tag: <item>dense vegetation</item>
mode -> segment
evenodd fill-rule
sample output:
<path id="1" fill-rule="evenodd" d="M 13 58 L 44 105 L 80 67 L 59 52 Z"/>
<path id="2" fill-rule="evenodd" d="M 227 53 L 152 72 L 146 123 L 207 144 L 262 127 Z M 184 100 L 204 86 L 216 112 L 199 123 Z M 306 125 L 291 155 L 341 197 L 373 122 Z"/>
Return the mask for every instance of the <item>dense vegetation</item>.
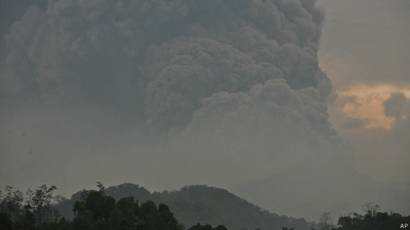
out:
<path id="1" fill-rule="evenodd" d="M 151 192 L 140 186 L 133 184 L 122 184 L 117 186 L 109 187 L 105 189 L 106 194 L 112 196 L 117 200 L 127 197 L 132 197 L 140 202 L 153 201 L 156 203 L 163 203 L 169 206 L 177 219 L 185 226 L 192 226 L 198 223 L 205 223 L 215 226 L 222 224 L 229 229 L 234 230 L 244 229 L 281 230 L 282 227 L 293 228 L 297 230 L 311 230 L 315 225 L 303 219 L 284 216 L 269 212 L 258 207 L 224 189 L 200 185 L 188 186 L 175 191 Z M 60 213 L 67 219 L 73 218 L 72 207 L 77 200 L 81 199 L 81 192 L 78 192 L 69 199 L 61 202 L 57 206 Z"/>
<path id="2" fill-rule="evenodd" d="M 350 216 L 344 216 L 340 218 L 338 222 L 338 227 L 334 228 L 334 230 L 387 230 L 404 229 L 406 224 L 410 224 L 410 216 L 405 217 L 397 213 L 390 213 L 378 211 L 377 209 L 370 209 L 363 215 L 355 213 Z"/>
<path id="3" fill-rule="evenodd" d="M 80 200 L 76 201 L 73 207 L 74 217 L 72 220 L 67 220 L 59 215 L 54 205 L 60 199 L 53 195 L 56 187 L 49 187 L 44 185 L 33 191 L 29 190 L 25 197 L 22 192 L 9 187 L 6 188 L 4 194 L 1 194 L 0 211 L 0 229 L 3 230 L 183 230 L 184 226 L 179 223 L 166 204 L 162 204 L 156 205 L 152 200 L 141 204 L 132 197 L 121 198 L 117 201 L 112 197 L 105 194 L 104 187 L 100 185 L 98 190 L 84 191 Z M 188 229 L 191 230 L 227 230 L 224 226 L 213 227 L 209 225 L 204 225 L 198 224 Z"/>
<path id="4" fill-rule="evenodd" d="M 318 230 L 383 230 L 408 229 L 410 221 L 410 216 L 403 216 L 397 213 L 389 212 L 391 213 L 380 211 L 380 207 L 372 203 L 368 203 L 363 206 L 364 214 L 354 213 L 353 214 L 340 217 L 338 221 L 336 227 L 331 223 L 329 213 L 325 214 L 324 217 L 318 225 Z"/>
<path id="5" fill-rule="evenodd" d="M 167 205 L 160 203 L 156 205 L 153 201 L 147 200 L 141 203 L 134 198 L 137 194 L 145 199 L 154 198 L 159 199 L 161 193 L 151 194 L 143 188 L 127 185 L 118 186 L 106 189 L 98 183 L 99 190 L 83 191 L 75 195 L 76 199 L 68 200 L 54 195 L 56 187 L 43 185 L 34 190 L 28 190 L 26 194 L 7 186 L 3 193 L 0 189 L 0 230 L 7 230 L 182 230 L 186 227 L 176 218 Z M 388 230 L 399 229 L 410 222 L 410 216 L 406 217 L 396 213 L 381 212 L 376 205 L 369 205 L 363 214 L 355 214 L 340 217 L 336 227 L 329 222 L 329 216 L 325 215 L 319 224 L 312 225 L 312 230 Z M 212 207 L 212 201 L 218 203 L 225 199 L 224 205 L 229 205 L 230 194 L 222 191 L 216 192 L 214 187 L 207 190 L 200 186 L 195 186 L 183 189 L 181 193 L 167 192 L 168 197 L 161 200 L 170 202 L 179 209 L 185 209 L 183 215 L 197 215 L 201 218 L 202 207 L 197 203 L 189 204 L 188 199 L 207 200 Z M 208 224 L 203 225 L 198 223 L 187 229 L 190 230 L 228 230 L 224 225 L 213 226 Z M 71 203 L 72 218 L 66 218 L 58 212 L 61 204 L 67 205 Z M 220 216 L 221 223 L 225 222 L 224 215 L 229 217 L 230 213 L 224 213 L 211 209 L 207 210 L 209 215 Z M 298 230 L 302 228 L 288 227 L 260 228 L 256 228 L 261 230 L 266 229 Z M 236 220 L 240 223 L 245 219 L 251 219 L 255 217 L 238 215 Z M 192 192 L 199 189 L 203 196 L 199 196 Z M 231 229 L 256 229 L 245 226 Z M 186 197 L 184 201 L 174 198 L 180 196 Z M 261 223 L 254 223 L 255 225 L 260 227 Z M 193 210 L 186 206 L 192 205 Z M 208 199 L 203 198 L 208 196 Z"/>

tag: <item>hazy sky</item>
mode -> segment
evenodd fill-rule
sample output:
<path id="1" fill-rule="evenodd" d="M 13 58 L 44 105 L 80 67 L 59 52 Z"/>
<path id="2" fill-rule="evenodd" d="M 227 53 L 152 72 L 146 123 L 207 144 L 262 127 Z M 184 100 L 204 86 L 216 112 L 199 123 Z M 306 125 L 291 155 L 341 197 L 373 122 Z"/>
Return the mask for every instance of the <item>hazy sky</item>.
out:
<path id="1" fill-rule="evenodd" d="M 410 0 L 320 0 L 320 5 L 326 10 L 326 21 L 323 33 L 320 54 L 322 68 L 327 72 L 333 83 L 335 95 L 330 102 L 331 119 L 340 134 L 346 138 L 358 149 L 356 157 L 359 167 L 362 171 L 383 179 L 408 181 L 410 156 L 408 146 L 404 144 L 407 134 L 404 130 L 409 130 L 409 126 L 395 118 L 386 116 L 385 103 L 393 94 L 398 93 L 410 100 L 410 47 L 408 43 L 410 39 L 410 28 L 407 24 L 410 20 Z"/>
<path id="2" fill-rule="evenodd" d="M 410 27 L 407 25 L 410 20 L 410 2 L 406 0 L 320 0 L 320 5 L 322 5 L 326 12 L 326 22 L 323 34 L 321 46 L 321 55 L 325 69 L 332 71 L 330 76 L 337 87 L 349 85 L 357 82 L 368 83 L 399 84 L 410 85 L 410 46 L 407 44 L 410 39 Z"/>
<path id="3" fill-rule="evenodd" d="M 407 24 L 410 19 L 410 2 L 406 0 L 364 0 L 350 1 L 320 0 L 320 4 L 326 11 L 326 22 L 323 34 L 320 53 L 321 64 L 332 80 L 337 93 L 346 95 L 345 91 L 351 96 L 355 94 L 362 99 L 361 108 L 357 108 L 349 115 L 369 123 L 372 127 L 389 127 L 391 123 L 384 114 L 383 103 L 393 92 L 404 92 L 408 95 L 410 91 L 410 47 L 407 43 L 410 39 L 410 29 Z M 339 110 L 333 116 L 335 125 L 339 125 Z M 371 99 L 370 103 L 365 99 Z"/>
<path id="4" fill-rule="evenodd" d="M 360 120 L 364 120 L 369 126 L 379 128 L 388 128 L 392 123 L 384 114 L 383 103 L 393 92 L 410 93 L 410 47 L 407 43 L 410 39 L 410 29 L 407 24 L 410 19 L 410 2 L 406 0 L 364 0 L 350 1 L 320 0 L 320 5 L 326 10 L 326 21 L 323 33 L 320 54 L 322 66 L 332 80 L 335 88 L 336 94 L 353 96 L 354 94 L 362 101 L 359 108 L 353 105 L 356 111 L 351 111 L 349 115 Z M 333 121 L 336 126 L 341 123 L 339 110 L 333 113 Z M 337 107 L 343 106 L 337 103 Z"/>
<path id="5" fill-rule="evenodd" d="M 263 207 L 279 213 L 317 219 L 321 212 L 330 211 L 339 214 L 353 209 L 368 201 L 380 202 L 384 207 L 410 213 L 404 203 L 409 201 L 410 147 L 407 139 L 410 134 L 410 61 L 410 0 L 318 0 L 325 13 L 325 22 L 317 60 L 316 54 L 321 14 L 310 5 L 312 1 L 289 1 L 279 7 L 266 1 L 255 1 L 246 18 L 224 13 L 228 9 L 205 5 L 219 21 L 199 14 L 195 6 L 167 5 L 161 8 L 162 0 L 152 3 L 153 12 L 147 12 L 144 7 L 128 8 L 121 4 L 111 5 L 112 1 L 70 1 L 58 0 L 46 11 L 33 7 L 7 36 L 7 49 L 0 49 L 6 63 L 0 71 L 0 186 L 11 184 L 20 187 L 34 186 L 41 183 L 56 184 L 65 195 L 86 187 L 92 187 L 97 180 L 112 185 L 128 181 L 153 189 L 175 189 L 187 184 L 207 184 L 228 188 Z M 318 67 L 317 62 L 332 81 L 333 89 Z M 185 37 L 173 38 L 186 25 Z M 194 18 L 199 26 L 185 19 L 187 15 Z"/>

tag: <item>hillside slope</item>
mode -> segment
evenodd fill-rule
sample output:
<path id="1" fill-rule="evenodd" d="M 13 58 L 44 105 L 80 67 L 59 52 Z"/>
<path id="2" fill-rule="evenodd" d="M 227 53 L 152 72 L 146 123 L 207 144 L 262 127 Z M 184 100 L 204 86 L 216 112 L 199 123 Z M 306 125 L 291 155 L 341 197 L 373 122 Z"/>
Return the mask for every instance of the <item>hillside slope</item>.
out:
<path id="1" fill-rule="evenodd" d="M 298 219 L 290 217 L 277 215 L 263 210 L 259 207 L 254 205 L 224 189 L 198 185 L 192 186 L 188 186 L 176 191 L 150 192 L 144 188 L 133 184 L 121 184 L 121 185 L 110 187 L 105 190 L 107 194 L 112 196 L 118 199 L 131 196 L 142 202 L 151 200 L 157 203 L 164 203 L 168 205 L 177 218 L 186 226 L 191 226 L 197 223 L 208 223 L 212 225 L 224 224 L 229 230 L 256 229 L 279 230 L 283 227 L 292 227 L 298 230 L 310 230 L 312 225 L 303 219 Z M 71 208 L 75 201 L 81 198 L 81 191 L 71 196 L 71 199 L 65 200 L 58 204 L 57 207 L 62 214 L 68 218 L 72 217 Z"/>

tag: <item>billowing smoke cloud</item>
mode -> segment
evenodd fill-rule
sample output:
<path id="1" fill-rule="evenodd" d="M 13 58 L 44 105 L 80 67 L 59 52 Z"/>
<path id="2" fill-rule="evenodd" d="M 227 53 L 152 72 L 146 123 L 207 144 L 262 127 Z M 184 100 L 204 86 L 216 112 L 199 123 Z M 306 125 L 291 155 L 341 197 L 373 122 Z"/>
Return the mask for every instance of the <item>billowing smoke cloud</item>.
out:
<path id="1" fill-rule="evenodd" d="M 323 15 L 314 5 L 315 1 L 231 1 L 227 0 L 197 1 L 76 1 L 61 0 L 50 1 L 46 9 L 31 7 L 21 20 L 15 24 L 7 38 L 6 77 L 11 78 L 1 85 L 14 90 L 11 95 L 51 95 L 72 94 L 93 102 L 111 104 L 128 112 L 133 111 L 137 119 L 142 119 L 151 126 L 162 129 L 185 126 L 191 120 L 193 112 L 201 107 L 201 100 L 220 92 L 247 92 L 254 84 L 262 84 L 271 79 L 284 79 L 291 89 L 316 88 L 324 100 L 330 90 L 328 80 L 318 67 L 317 49 Z"/>
<path id="2" fill-rule="evenodd" d="M 23 147 L 29 149 L 35 139 L 35 148 L 28 153 L 38 154 L 35 149 L 42 152 L 41 157 L 65 166 L 67 172 L 79 162 L 69 160 L 70 156 L 81 159 L 80 166 L 69 177 L 90 182 L 103 174 L 114 182 L 120 180 L 142 180 L 159 187 L 203 183 L 232 187 L 243 194 L 265 183 L 264 196 L 249 195 L 254 201 L 284 213 L 315 218 L 331 207 L 351 207 L 346 201 L 351 196 L 339 197 L 344 191 L 336 188 L 352 188 L 353 167 L 349 162 L 351 156 L 341 151 L 342 145 L 328 120 L 326 101 L 331 91 L 331 83 L 319 67 L 317 57 L 323 14 L 315 5 L 315 0 L 135 0 L 56 0 L 48 2 L 47 7 L 31 7 L 18 22 L 14 24 L 6 37 L 7 51 L 0 73 L 0 91 L 2 107 L 9 106 L 14 112 L 7 111 L 0 121 L 10 130 L 2 133 L 7 144 L 2 162 L 13 162 L 13 157 Z M 33 139 L 28 143 L 15 138 L 15 129 L 21 129 L 23 120 Z M 102 124 L 94 120 L 128 127 L 123 129 L 108 127 L 94 128 Z M 24 175 L 18 169 L 10 166 L 1 169 L 13 174 Z M 293 191 L 285 194 L 277 190 L 276 184 L 282 184 Z M 328 195 L 323 193 L 325 186 L 334 188 Z M 306 205 L 305 200 L 321 200 L 321 202 Z M 82 140 L 81 135 L 94 136 L 88 141 Z M 51 173 L 43 166 L 42 177 Z M 40 160 L 34 164 L 38 169 L 44 162 Z M 113 170 L 108 170 L 103 164 L 109 164 Z M 110 115 L 101 117 L 101 110 Z M 152 130 L 161 135 L 152 137 Z M 66 156 L 62 163 L 59 154 Z M 58 154 L 59 146 L 65 146 Z M 280 195 L 270 197 L 273 192 Z"/>

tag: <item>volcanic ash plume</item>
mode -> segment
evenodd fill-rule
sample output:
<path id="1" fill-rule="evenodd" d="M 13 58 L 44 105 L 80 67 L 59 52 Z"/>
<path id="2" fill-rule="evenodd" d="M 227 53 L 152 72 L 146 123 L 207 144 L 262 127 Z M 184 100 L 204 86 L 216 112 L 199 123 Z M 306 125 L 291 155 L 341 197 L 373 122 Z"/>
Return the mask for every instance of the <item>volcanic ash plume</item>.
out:
<path id="1" fill-rule="evenodd" d="M 281 82 L 278 91 L 286 91 L 302 103 L 307 91 L 317 96 L 311 97 L 319 109 L 308 112 L 302 109 L 291 109 L 295 114 L 314 126 L 322 121 L 327 124 L 326 106 L 324 101 L 331 90 L 329 80 L 318 67 L 317 50 L 323 15 L 315 5 L 315 0 L 212 0 L 208 1 L 190 0 L 140 0 L 136 1 L 118 0 L 85 1 L 81 0 L 58 0 L 49 2 L 46 7 L 31 7 L 21 19 L 13 25 L 6 39 L 8 51 L 2 81 L 2 92 L 8 98 L 40 96 L 80 99 L 93 103 L 108 104 L 127 114 L 133 114 L 134 118 L 158 130 L 184 127 L 191 122 L 194 113 L 216 98 L 225 93 L 231 97 L 251 93 L 251 88 L 272 87 L 273 82 Z M 281 101 L 282 106 L 292 108 L 294 101 Z M 326 133 L 331 127 L 321 127 Z"/>
<path id="2" fill-rule="evenodd" d="M 350 155 L 339 154 L 338 140 L 329 122 L 326 101 L 331 91 L 331 82 L 319 67 L 317 55 L 323 16 L 313 0 L 55 0 L 28 9 L 22 18 L 13 24 L 6 38 L 6 53 L 0 70 L 0 103 L 17 107 L 30 103 L 19 115 L 9 115 L 12 120 L 0 119 L 13 132 L 1 134 L 6 145 L 4 162 L 10 162 L 26 147 L 33 153 L 41 152 L 57 165 L 61 164 L 59 154 L 71 159 L 80 157 L 84 170 L 75 163 L 65 168 L 78 168 L 79 177 L 69 177 L 73 184 L 80 180 L 93 184 L 96 175 L 121 180 L 126 175 L 139 177 L 131 179 L 150 181 L 159 187 L 198 183 L 254 189 L 246 184 L 265 185 L 261 195 L 247 196 L 278 211 L 301 216 L 311 212 L 313 218 L 332 204 L 338 194 L 334 193 L 326 200 L 321 192 L 325 182 L 335 189 L 352 187 L 333 180 L 351 169 L 341 159 Z M 93 168 L 93 174 L 87 171 L 89 164 L 95 165 L 95 158 L 100 162 L 117 162 L 116 172 Z M 28 126 L 26 133 L 36 145 L 32 148 L 29 142 L 23 142 L 13 130 Z M 301 199 L 294 203 L 285 201 L 278 190 L 278 182 L 293 190 L 282 194 Z M 111 123 L 128 128 L 135 123 L 138 130 L 113 130 L 102 125 Z M 25 178 L 21 171 L 10 166 L 14 178 Z M 40 161 L 36 167 L 45 170 L 44 175 L 54 175 Z M 304 205 L 303 201 L 315 201 L 315 205 Z M 333 172 L 321 179 L 324 170 Z M 26 159 L 27 167 L 35 164 Z M 107 116 L 97 117 L 101 110 Z M 107 117 L 115 117 L 115 122 L 110 121 Z M 344 196 L 338 200 L 350 200 Z"/>

